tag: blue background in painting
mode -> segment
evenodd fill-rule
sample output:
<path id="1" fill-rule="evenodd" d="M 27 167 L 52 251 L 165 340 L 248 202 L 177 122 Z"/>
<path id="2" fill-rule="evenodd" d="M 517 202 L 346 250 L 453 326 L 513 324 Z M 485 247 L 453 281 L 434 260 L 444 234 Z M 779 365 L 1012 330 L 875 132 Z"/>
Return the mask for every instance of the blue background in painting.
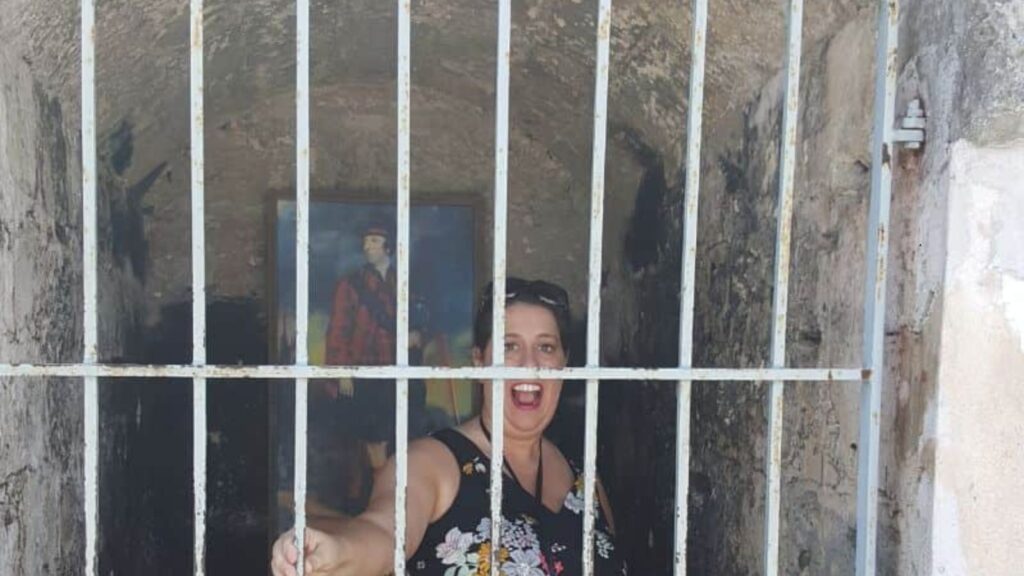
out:
<path id="1" fill-rule="evenodd" d="M 453 205 L 414 205 L 411 212 L 410 235 L 410 284 L 413 295 L 425 299 L 430 312 L 430 329 L 446 333 L 453 359 L 461 360 L 469 357 L 468 335 L 471 331 L 474 296 L 474 228 L 472 207 Z M 329 316 L 334 287 L 338 279 L 362 266 L 365 262 L 362 250 L 362 233 L 369 226 L 384 224 L 394 232 L 396 217 L 395 207 L 390 204 L 310 201 L 310 314 Z M 276 241 L 277 326 L 286 326 L 294 339 L 296 218 L 294 200 L 279 200 L 277 204 Z M 284 359 L 292 356 L 292 350 L 281 350 Z M 310 333 L 311 340 L 319 336 Z"/>

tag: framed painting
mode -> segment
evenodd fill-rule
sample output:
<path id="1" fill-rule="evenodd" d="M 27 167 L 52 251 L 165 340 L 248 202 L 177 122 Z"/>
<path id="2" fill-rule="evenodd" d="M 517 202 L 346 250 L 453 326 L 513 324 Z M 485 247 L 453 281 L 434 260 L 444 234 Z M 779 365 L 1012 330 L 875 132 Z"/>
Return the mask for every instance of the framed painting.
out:
<path id="1" fill-rule="evenodd" d="M 394 202 L 315 195 L 310 204 L 308 351 L 311 365 L 387 365 L 395 363 L 396 304 L 394 247 L 396 216 Z M 479 267 L 477 243 L 480 238 L 476 197 L 450 195 L 429 197 L 412 203 L 410 221 L 410 262 L 409 359 L 411 365 L 462 366 L 471 364 L 472 326 Z M 341 380 L 309 382 L 308 431 L 307 513 L 314 516 L 352 516 L 366 506 L 374 470 L 383 465 L 394 448 L 395 391 L 394 380 Z M 282 364 L 295 361 L 296 214 L 294 195 L 272 197 L 269 272 L 271 359 Z M 409 438 L 414 438 L 457 423 L 473 414 L 478 392 L 471 382 L 443 380 L 410 380 Z M 275 533 L 291 526 L 294 435 L 294 384 L 283 380 L 271 386 L 272 511 L 276 507 Z"/>

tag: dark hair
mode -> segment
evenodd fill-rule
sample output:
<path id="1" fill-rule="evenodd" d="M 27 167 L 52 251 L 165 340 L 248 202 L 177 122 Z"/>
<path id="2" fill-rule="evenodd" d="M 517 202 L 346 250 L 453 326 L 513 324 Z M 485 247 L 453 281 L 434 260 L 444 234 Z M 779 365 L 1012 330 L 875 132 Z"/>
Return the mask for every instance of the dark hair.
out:
<path id="1" fill-rule="evenodd" d="M 391 230 L 387 225 L 379 223 L 375 223 L 366 227 L 363 232 L 361 239 L 365 240 L 365 237 L 370 236 L 378 236 L 384 239 L 383 247 L 388 256 L 393 255 L 393 251 L 392 242 L 393 234 Z"/>
<path id="2" fill-rule="evenodd" d="M 565 289 L 555 284 L 541 280 L 526 280 L 515 277 L 507 277 L 505 287 L 506 307 L 515 303 L 522 303 L 540 306 L 550 311 L 555 318 L 563 348 L 568 351 L 571 320 L 568 294 Z M 481 295 L 474 322 L 473 339 L 474 347 L 483 350 L 491 339 L 493 324 L 493 282 L 489 282 Z"/>

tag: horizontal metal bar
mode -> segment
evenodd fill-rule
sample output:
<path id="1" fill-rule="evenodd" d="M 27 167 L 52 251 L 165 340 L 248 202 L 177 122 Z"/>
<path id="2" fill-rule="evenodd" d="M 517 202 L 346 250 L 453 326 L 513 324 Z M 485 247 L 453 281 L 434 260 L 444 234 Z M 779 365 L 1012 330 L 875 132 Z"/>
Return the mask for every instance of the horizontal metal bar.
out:
<path id="1" fill-rule="evenodd" d="M 749 382 L 776 380 L 814 382 L 864 381 L 871 377 L 871 370 L 858 368 L 648 368 L 580 367 L 557 369 L 483 366 L 479 367 L 379 366 L 208 365 L 204 366 L 176 365 L 97 364 L 0 364 L 0 377 L 59 377 L 265 379 L 363 378 L 370 379 L 433 379 L 478 380 L 510 379 L 617 380 L 675 381 L 679 380 Z"/>
<path id="2" fill-rule="evenodd" d="M 915 129 L 893 129 L 891 132 L 891 140 L 895 143 L 923 143 L 925 140 L 925 133 L 923 130 Z"/>

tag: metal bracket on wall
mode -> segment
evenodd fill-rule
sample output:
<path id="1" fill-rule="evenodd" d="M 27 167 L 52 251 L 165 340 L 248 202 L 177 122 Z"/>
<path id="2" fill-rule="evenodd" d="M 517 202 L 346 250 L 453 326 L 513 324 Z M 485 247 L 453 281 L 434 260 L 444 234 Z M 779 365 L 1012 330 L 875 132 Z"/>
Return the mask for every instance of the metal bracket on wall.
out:
<path id="1" fill-rule="evenodd" d="M 926 117 L 919 98 L 915 98 L 908 103 L 906 114 L 900 120 L 898 128 L 894 128 L 892 132 L 892 140 L 893 144 L 903 144 L 909 149 L 919 149 L 925 140 L 925 133 Z"/>

